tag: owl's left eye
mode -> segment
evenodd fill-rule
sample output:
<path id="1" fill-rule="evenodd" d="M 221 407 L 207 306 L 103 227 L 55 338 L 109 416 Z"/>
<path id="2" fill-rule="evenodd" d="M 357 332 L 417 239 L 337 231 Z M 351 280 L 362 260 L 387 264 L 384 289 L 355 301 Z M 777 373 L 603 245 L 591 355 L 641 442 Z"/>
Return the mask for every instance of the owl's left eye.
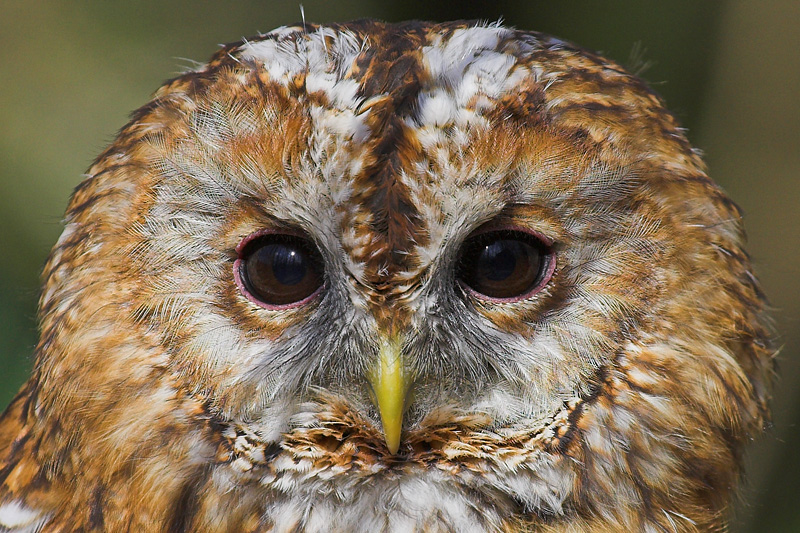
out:
<path id="1" fill-rule="evenodd" d="M 552 275 L 555 265 L 554 257 L 550 246 L 544 239 L 524 231 L 501 230 L 482 232 L 467 239 L 461 251 L 457 276 L 462 285 L 478 296 L 491 300 L 508 302 L 530 297 L 544 287 Z"/>
<path id="2" fill-rule="evenodd" d="M 264 307 L 285 307 L 298 305 L 306 302 L 320 289 L 324 281 L 321 256 L 312 243 L 307 239 L 293 235 L 269 233 L 246 238 L 240 247 L 239 257 L 234 264 L 234 273 L 237 284 L 244 295 L 256 303 Z"/>

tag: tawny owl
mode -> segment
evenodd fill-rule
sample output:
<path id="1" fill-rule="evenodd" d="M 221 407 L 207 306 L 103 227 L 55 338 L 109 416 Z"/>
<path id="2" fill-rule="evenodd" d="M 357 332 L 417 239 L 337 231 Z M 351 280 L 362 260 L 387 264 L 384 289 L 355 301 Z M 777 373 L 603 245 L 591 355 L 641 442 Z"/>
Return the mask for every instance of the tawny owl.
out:
<path id="1" fill-rule="evenodd" d="M 705 174 L 703 163 L 657 95 L 615 63 L 552 37 L 479 23 L 359 23 L 286 27 L 221 49 L 208 64 L 165 84 L 93 164 L 67 209 L 66 226 L 46 265 L 40 306 L 41 332 L 33 375 L 6 411 L 0 429 L 0 531 L 459 531 L 705 531 L 725 528 L 726 507 L 738 478 L 742 447 L 765 423 L 772 354 L 762 295 L 745 252 L 739 210 Z"/>

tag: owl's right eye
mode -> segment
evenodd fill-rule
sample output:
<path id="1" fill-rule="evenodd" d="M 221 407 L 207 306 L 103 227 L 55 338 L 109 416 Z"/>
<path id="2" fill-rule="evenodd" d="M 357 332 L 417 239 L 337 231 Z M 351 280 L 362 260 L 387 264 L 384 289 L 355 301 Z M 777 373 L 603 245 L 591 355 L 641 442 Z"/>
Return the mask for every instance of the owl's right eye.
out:
<path id="1" fill-rule="evenodd" d="M 307 302 L 319 291 L 324 282 L 322 258 L 317 250 L 309 240 L 294 235 L 267 233 L 246 238 L 240 246 L 239 257 L 234 264 L 234 276 L 241 292 L 252 301 L 266 308 L 280 308 L 293 307 Z"/>

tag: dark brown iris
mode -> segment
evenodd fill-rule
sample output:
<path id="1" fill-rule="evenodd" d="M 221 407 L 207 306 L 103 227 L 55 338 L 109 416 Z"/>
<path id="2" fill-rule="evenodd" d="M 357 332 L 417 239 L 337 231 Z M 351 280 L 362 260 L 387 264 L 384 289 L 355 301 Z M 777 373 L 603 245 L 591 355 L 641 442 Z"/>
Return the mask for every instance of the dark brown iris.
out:
<path id="1" fill-rule="evenodd" d="M 490 298 L 506 300 L 529 296 L 546 284 L 552 272 L 552 256 L 547 245 L 535 236 L 521 231 L 501 230 L 480 233 L 468 239 L 462 249 L 459 264 L 458 277 L 461 282 L 476 293 Z"/>
<path id="2" fill-rule="evenodd" d="M 323 285 L 322 262 L 319 253 L 310 241 L 293 235 L 277 234 L 268 234 L 253 239 L 246 243 L 237 262 L 238 273 L 242 288 L 253 300 L 266 305 L 279 306 L 301 302 L 316 292 Z"/>

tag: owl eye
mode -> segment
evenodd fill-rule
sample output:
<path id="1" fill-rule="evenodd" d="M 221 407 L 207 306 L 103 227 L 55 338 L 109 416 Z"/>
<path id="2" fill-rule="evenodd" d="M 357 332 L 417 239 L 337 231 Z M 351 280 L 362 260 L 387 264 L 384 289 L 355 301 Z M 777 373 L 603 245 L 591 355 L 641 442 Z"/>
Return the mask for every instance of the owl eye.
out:
<path id="1" fill-rule="evenodd" d="M 547 283 L 552 275 L 555 264 L 553 255 L 548 244 L 534 235 L 526 232 L 509 230 L 500 230 L 480 233 L 466 240 L 461 252 L 457 274 L 460 283 L 478 295 L 501 301 L 516 301 L 533 295 Z"/>
<path id="2" fill-rule="evenodd" d="M 304 303 L 319 290 L 324 281 L 321 255 L 309 240 L 294 235 L 278 234 L 266 234 L 259 236 L 246 238 L 240 246 L 241 250 L 238 258 L 234 265 L 235 278 L 242 293 L 254 302 L 266 307 L 277 306 L 290 306 Z"/>

